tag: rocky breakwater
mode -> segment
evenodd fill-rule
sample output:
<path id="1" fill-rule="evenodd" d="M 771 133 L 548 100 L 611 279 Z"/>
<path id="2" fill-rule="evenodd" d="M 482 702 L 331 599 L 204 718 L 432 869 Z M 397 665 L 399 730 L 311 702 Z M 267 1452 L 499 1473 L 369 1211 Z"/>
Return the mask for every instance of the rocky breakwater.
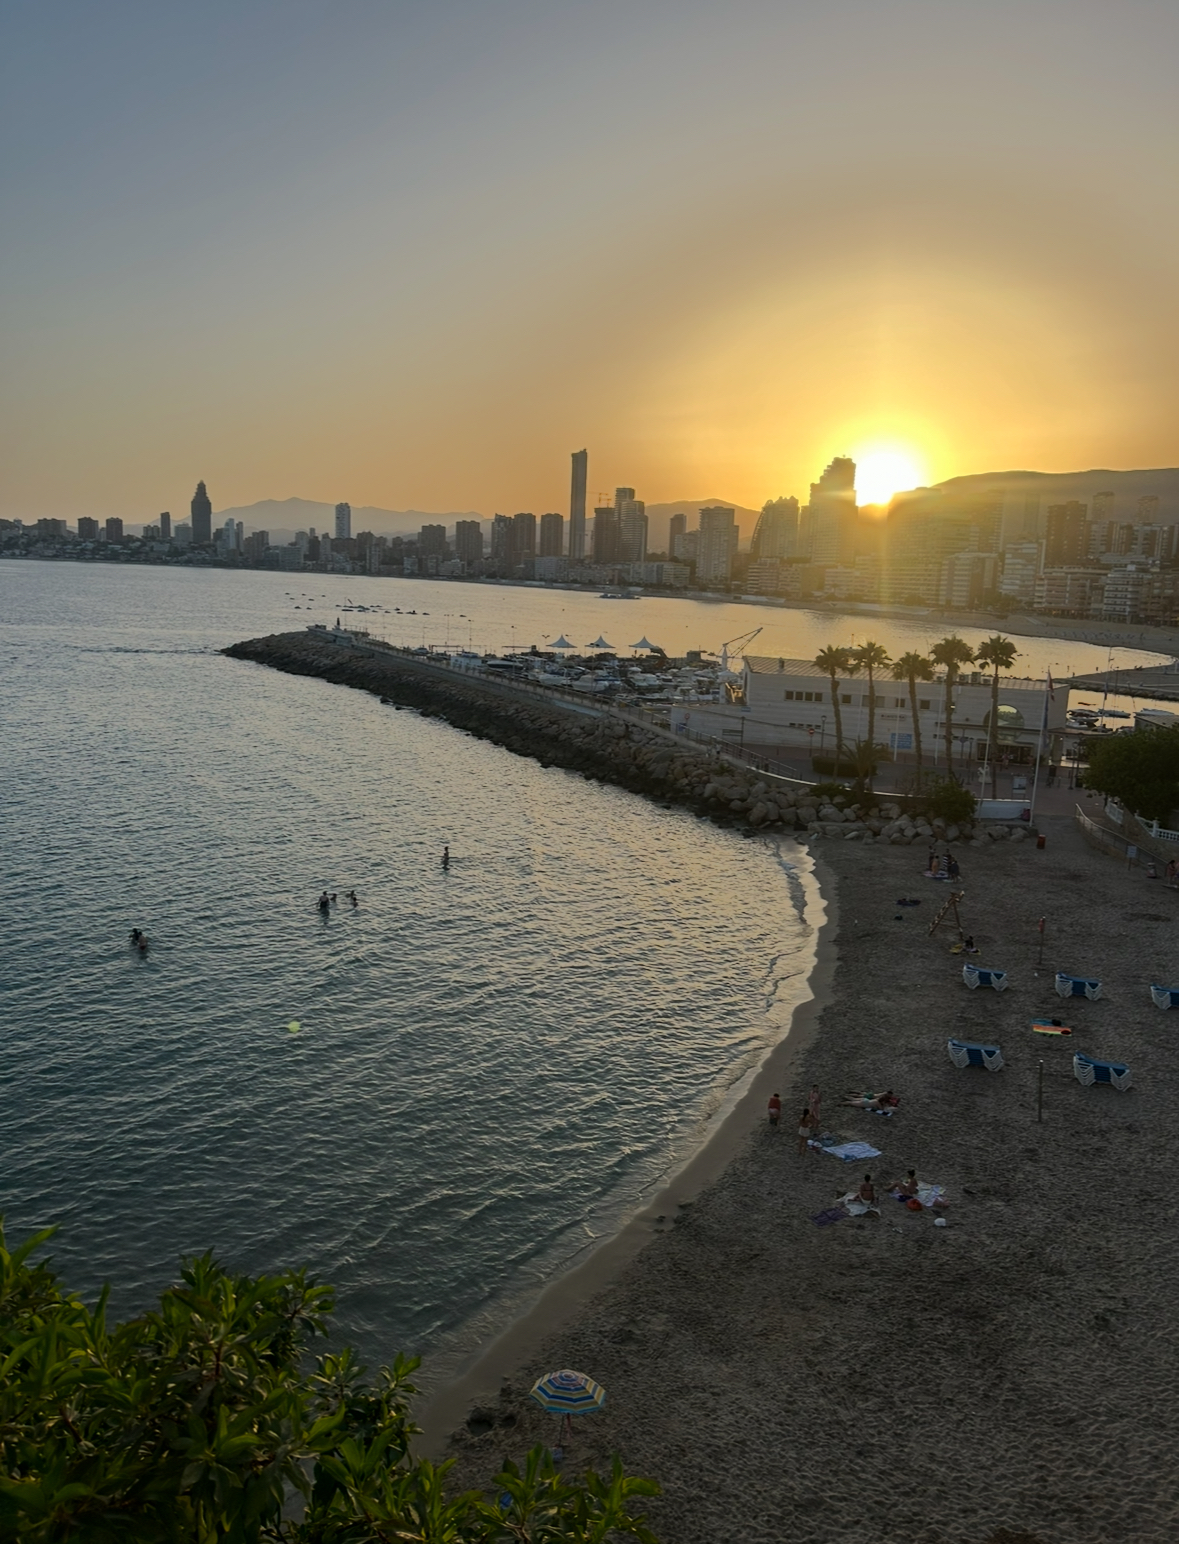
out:
<path id="1" fill-rule="evenodd" d="M 591 703 L 567 703 L 518 686 L 432 664 L 389 650 L 350 647 L 305 631 L 248 640 L 223 650 L 227 656 L 368 691 L 395 707 L 442 719 L 463 731 L 550 766 L 559 766 L 645 795 L 662 803 L 684 805 L 723 824 L 749 826 L 771 823 L 768 807 L 755 791 L 766 787 L 705 748 L 682 743 Z M 722 782 L 727 790 L 723 801 L 711 795 Z"/>

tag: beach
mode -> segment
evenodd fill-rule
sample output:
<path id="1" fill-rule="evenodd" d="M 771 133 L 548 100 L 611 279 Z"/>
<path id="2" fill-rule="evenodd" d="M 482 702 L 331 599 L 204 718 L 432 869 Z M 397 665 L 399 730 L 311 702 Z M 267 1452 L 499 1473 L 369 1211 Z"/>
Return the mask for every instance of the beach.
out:
<path id="1" fill-rule="evenodd" d="M 472 1413 L 446 1443 L 456 1485 L 484 1486 L 502 1459 L 556 1436 L 555 1422 L 526 1397 L 533 1378 L 560 1366 L 588 1372 L 608 1389 L 605 1409 L 579 1422 L 564 1461 L 571 1470 L 607 1466 L 611 1453 L 664 1487 L 649 1516 L 663 1544 L 777 1541 L 853 1544 L 1077 1544 L 1123 1538 L 1147 1544 L 1177 1535 L 1179 1495 L 1172 1459 L 1179 1419 L 1171 1394 L 1179 1367 L 1173 1298 L 1177 1259 L 1168 1157 L 1179 1128 L 1174 1062 L 1179 1021 L 1151 1004 L 1149 983 L 1179 984 L 1174 937 L 1179 895 L 1087 847 L 1067 817 L 1045 820 L 1046 850 L 1003 843 L 961 851 L 964 924 L 981 948 L 976 962 L 1008 971 L 1008 991 L 967 990 L 950 929 L 927 932 L 947 889 L 922 877 L 924 849 L 824 840 L 813 845 L 827 911 L 813 982 L 815 996 L 728 1125 L 717 1156 L 684 1175 L 623 1248 L 508 1335 L 459 1389 Z M 878 1190 L 910 1169 L 946 1189 L 945 1226 L 884 1196 L 880 1213 L 819 1226 L 812 1220 L 871 1171 Z M 823 1130 L 882 1150 L 865 1164 L 797 1150 L 797 1116 L 813 1081 L 821 1086 Z M 1071 1076 L 1074 1050 L 1129 1064 L 1133 1088 L 1083 1087 Z M 945 1051 L 949 1036 L 1002 1045 L 1005 1069 L 956 1068 Z M 891 1118 L 839 1106 L 844 1091 L 891 1088 L 901 1099 Z M 1099 1001 L 1057 997 L 1055 971 L 1101 978 Z M 1032 1033 L 1032 1019 L 1057 1017 L 1076 1031 L 1070 1038 Z M 764 1101 L 777 1087 L 785 1105 L 781 1128 L 768 1127 Z M 1043 1062 L 1043 1121 L 1037 1122 L 1038 1063 Z M 1042 965 L 1038 963 L 1040 916 L 1047 918 Z"/>

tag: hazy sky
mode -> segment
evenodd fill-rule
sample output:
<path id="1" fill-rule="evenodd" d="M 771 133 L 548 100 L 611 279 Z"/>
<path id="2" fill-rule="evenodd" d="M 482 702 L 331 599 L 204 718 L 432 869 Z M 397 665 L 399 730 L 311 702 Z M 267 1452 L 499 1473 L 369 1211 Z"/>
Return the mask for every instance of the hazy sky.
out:
<path id="1" fill-rule="evenodd" d="M 1179 4 L 1070 0 L 469 0 L 320 0 L 0 0 L 0 301 L 3 311 L 3 514 L 18 516 L 177 512 L 203 476 L 217 508 L 286 495 L 420 509 L 566 509 L 570 450 L 590 448 L 590 492 L 631 483 L 650 501 L 717 494 L 748 505 L 805 488 L 832 455 L 886 442 L 911 449 L 931 480 L 973 470 L 1176 465 L 1179 460 L 1179 91 Z"/>

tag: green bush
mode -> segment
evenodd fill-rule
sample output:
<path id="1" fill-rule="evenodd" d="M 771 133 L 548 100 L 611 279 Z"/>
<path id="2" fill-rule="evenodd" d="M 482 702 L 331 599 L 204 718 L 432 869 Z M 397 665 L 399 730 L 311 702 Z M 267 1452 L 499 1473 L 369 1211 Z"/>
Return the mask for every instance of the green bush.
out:
<path id="1" fill-rule="evenodd" d="M 445 1485 L 448 1463 L 435 1465 L 410 1453 L 414 1359 L 399 1358 L 370 1382 L 351 1349 L 305 1364 L 308 1343 L 327 1332 L 333 1293 L 300 1271 L 254 1278 L 229 1274 L 208 1255 L 184 1264 L 180 1284 L 164 1292 L 157 1309 L 113 1328 L 106 1325 L 106 1291 L 93 1311 L 62 1287 L 47 1263 L 28 1263 L 52 1228 L 8 1253 L 0 1227 L 0 1539 L 40 1544 L 372 1544 L 401 1539 L 439 1544 L 584 1543 L 622 1535 L 656 1544 L 632 1501 L 659 1492 L 653 1482 L 627 1477 L 616 1458 L 608 1480 L 589 1473 L 579 1483 L 562 1480 L 544 1447 L 533 1448 L 521 1469 L 509 1461 L 494 1479 L 496 1502 L 474 1491 L 455 1495 Z"/>
<path id="2" fill-rule="evenodd" d="M 924 798 L 929 814 L 936 818 L 940 817 L 950 823 L 960 824 L 973 818 L 976 807 L 976 799 L 970 791 L 952 779 L 940 779 L 924 788 Z"/>
<path id="3" fill-rule="evenodd" d="M 815 784 L 810 787 L 809 793 L 813 798 L 826 802 L 831 802 L 838 797 L 849 799 L 851 795 L 849 785 L 828 781 Z"/>
<path id="4" fill-rule="evenodd" d="M 1103 737 L 1091 737 L 1086 742 L 1089 764 L 1085 777 L 1085 785 L 1115 799 L 1124 807 L 1140 817 L 1167 822 L 1172 810 L 1179 806 L 1179 727 L 1151 727 Z"/>

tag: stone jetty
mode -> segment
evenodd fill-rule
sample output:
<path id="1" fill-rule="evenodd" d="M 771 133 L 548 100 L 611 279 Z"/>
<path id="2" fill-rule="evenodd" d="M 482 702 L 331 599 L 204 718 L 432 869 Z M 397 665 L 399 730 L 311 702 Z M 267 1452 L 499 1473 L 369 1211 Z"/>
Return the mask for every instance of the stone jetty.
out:
<path id="1" fill-rule="evenodd" d="M 769 830 L 807 841 L 819 838 L 892 845 L 940 841 L 982 844 L 1001 839 L 1025 840 L 1026 827 L 967 823 L 957 825 L 924 815 L 906 801 L 866 797 L 860 804 L 841 794 L 827 800 L 808 786 L 754 771 L 710 748 L 682 741 L 594 701 L 573 702 L 529 688 L 456 669 L 360 639 L 346 642 L 327 632 L 299 631 L 244 641 L 223 650 L 227 656 L 368 691 L 397 709 L 411 709 L 527 757 L 639 793 L 667 805 L 680 805 L 720 823 L 750 831 Z"/>

